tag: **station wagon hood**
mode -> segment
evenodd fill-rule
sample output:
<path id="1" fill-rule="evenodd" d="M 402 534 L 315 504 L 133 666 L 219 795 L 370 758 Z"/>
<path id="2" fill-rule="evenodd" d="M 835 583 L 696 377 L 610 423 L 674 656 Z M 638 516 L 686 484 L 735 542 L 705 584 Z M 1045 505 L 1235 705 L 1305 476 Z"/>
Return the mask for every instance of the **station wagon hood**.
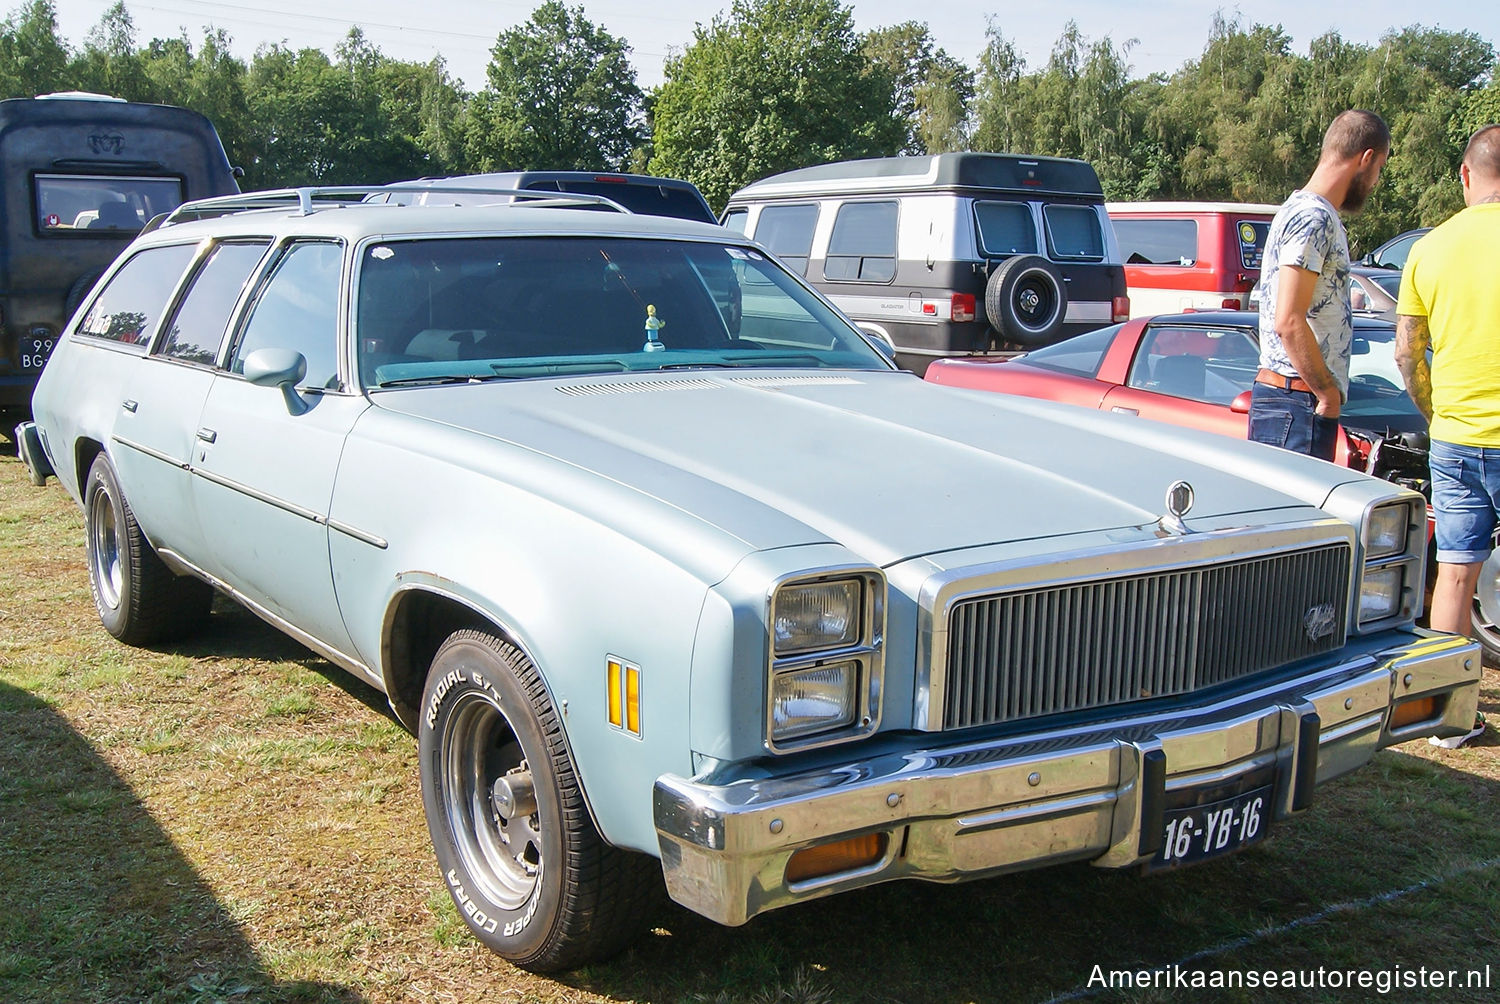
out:
<path id="1" fill-rule="evenodd" d="M 1179 479 L 1193 485 L 1197 498 L 1189 520 L 1246 514 L 1247 525 L 1303 517 L 1339 483 L 1360 477 L 1344 469 L 1220 437 L 1048 402 L 935 386 L 903 373 L 869 372 L 699 371 L 404 389 L 375 395 L 379 408 L 464 429 L 541 454 L 597 477 L 600 492 L 639 491 L 760 549 L 835 541 L 877 565 L 979 545 L 1154 524 L 1164 515 L 1167 489 Z"/>

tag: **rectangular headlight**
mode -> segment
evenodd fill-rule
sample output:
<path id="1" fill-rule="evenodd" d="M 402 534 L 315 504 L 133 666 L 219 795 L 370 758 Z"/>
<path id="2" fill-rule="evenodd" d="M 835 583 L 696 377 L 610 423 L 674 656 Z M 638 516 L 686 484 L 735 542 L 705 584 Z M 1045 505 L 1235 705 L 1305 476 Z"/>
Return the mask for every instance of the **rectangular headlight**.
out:
<path id="1" fill-rule="evenodd" d="M 842 647 L 856 643 L 862 635 L 862 579 L 841 579 L 829 581 L 785 585 L 776 594 L 772 611 L 775 656 Z"/>
<path id="2" fill-rule="evenodd" d="M 1398 564 L 1387 567 L 1366 570 L 1361 582 L 1359 605 L 1359 622 L 1363 624 L 1394 617 L 1400 612 L 1405 570 L 1404 565 Z"/>
<path id="3" fill-rule="evenodd" d="M 1374 560 L 1401 554 L 1406 548 L 1411 508 L 1407 503 L 1400 503 L 1378 507 L 1371 511 L 1365 530 L 1366 560 Z"/>
<path id="4" fill-rule="evenodd" d="M 775 674 L 772 683 L 772 739 L 782 740 L 843 727 L 853 723 L 857 712 L 859 671 L 857 662 L 849 661 L 826 666 Z"/>

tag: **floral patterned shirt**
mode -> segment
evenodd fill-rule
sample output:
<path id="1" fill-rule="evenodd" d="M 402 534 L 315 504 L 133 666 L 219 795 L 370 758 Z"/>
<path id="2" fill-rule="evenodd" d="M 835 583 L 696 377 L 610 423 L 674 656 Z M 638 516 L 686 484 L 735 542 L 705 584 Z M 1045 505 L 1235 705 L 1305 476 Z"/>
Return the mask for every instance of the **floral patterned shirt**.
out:
<path id="1" fill-rule="evenodd" d="M 1313 297 L 1307 316 L 1326 365 L 1346 399 L 1352 339 L 1352 313 L 1350 303 L 1350 263 L 1346 232 L 1336 209 L 1324 197 L 1302 190 L 1294 191 L 1274 217 L 1266 241 L 1260 280 L 1260 365 L 1288 377 L 1299 376 L 1274 329 L 1278 287 L 1278 273 L 1281 265 L 1293 265 L 1317 273 Z"/>

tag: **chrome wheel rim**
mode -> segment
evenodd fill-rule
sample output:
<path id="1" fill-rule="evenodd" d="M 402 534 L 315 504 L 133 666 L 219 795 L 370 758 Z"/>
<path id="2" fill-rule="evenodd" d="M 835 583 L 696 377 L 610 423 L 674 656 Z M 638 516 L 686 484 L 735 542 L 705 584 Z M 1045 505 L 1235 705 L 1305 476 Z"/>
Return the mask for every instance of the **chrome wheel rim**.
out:
<path id="1" fill-rule="evenodd" d="M 109 492 L 101 485 L 96 488 L 90 500 L 89 521 L 89 552 L 90 570 L 101 602 L 111 610 L 119 608 L 123 584 L 123 573 L 115 515 L 115 508 Z"/>
<path id="2" fill-rule="evenodd" d="M 524 751 L 500 707 L 487 693 L 471 692 L 459 696 L 445 726 L 439 748 L 442 804 L 465 872 L 491 902 L 507 910 L 519 910 L 529 901 L 541 879 L 543 868 L 541 818 L 534 805 L 517 805 L 496 795 L 498 790 L 529 787 L 531 775 Z"/>

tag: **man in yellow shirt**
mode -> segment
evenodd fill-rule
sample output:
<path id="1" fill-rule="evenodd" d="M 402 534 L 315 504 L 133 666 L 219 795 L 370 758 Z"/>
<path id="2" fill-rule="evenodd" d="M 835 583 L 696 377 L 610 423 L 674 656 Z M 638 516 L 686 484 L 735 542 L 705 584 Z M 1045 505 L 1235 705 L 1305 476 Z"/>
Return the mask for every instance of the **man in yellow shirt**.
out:
<path id="1" fill-rule="evenodd" d="M 1500 243 L 1500 125 L 1490 124 L 1475 132 L 1467 145 L 1459 172 L 1466 208 L 1414 244 L 1403 271 L 1397 310 L 1396 359 L 1411 397 L 1430 422 L 1432 498 L 1435 514 L 1438 569 L 1430 621 L 1435 629 L 1470 635 L 1473 597 L 1500 518 L 1500 272 L 1496 256 Z"/>

